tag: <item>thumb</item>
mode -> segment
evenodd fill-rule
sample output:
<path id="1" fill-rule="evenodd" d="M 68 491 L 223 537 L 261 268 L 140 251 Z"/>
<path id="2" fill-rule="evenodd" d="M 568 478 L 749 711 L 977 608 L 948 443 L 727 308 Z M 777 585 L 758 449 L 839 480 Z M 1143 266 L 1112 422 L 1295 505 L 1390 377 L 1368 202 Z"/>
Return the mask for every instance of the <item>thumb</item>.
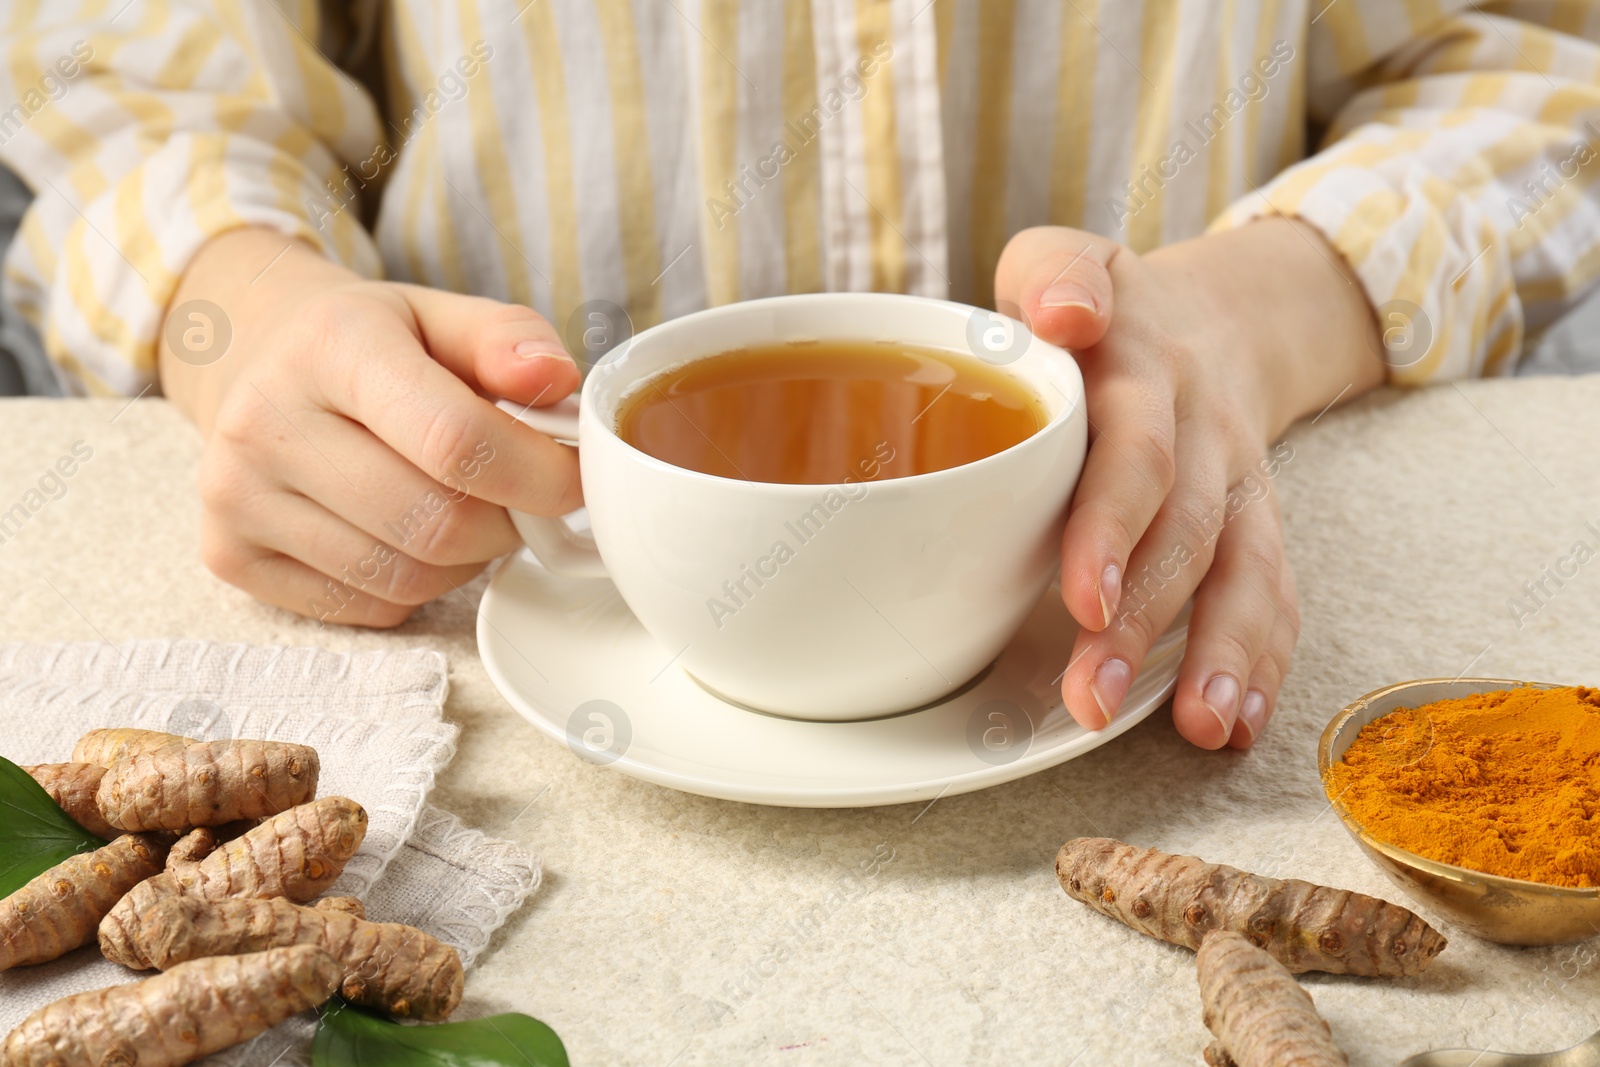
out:
<path id="1" fill-rule="evenodd" d="M 1064 227 L 1037 227 L 1019 232 L 1008 243 L 997 266 L 995 289 L 998 308 L 1013 312 L 1018 308 L 1035 335 L 1066 348 L 1086 348 L 1099 342 L 1109 327 L 1113 310 L 1113 286 L 1108 267 L 1122 246 L 1099 235 Z"/>
<path id="2" fill-rule="evenodd" d="M 549 322 L 530 307 L 409 284 L 396 284 L 415 317 L 423 345 L 434 360 L 480 392 L 524 404 L 546 406 L 570 394 L 582 381 L 578 368 Z"/>

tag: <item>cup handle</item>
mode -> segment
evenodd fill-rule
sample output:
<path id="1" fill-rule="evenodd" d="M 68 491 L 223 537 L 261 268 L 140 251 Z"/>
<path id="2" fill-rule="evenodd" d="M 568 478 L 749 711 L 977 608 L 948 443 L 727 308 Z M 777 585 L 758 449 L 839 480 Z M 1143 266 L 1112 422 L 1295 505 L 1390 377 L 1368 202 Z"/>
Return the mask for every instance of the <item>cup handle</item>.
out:
<path id="1" fill-rule="evenodd" d="M 576 446 L 578 442 L 580 394 L 574 393 L 553 404 L 543 407 L 519 404 L 506 399 L 497 400 L 496 406 L 524 424 L 563 443 Z"/>
<path id="2" fill-rule="evenodd" d="M 509 512 L 515 527 L 545 568 L 555 574 L 574 577 L 608 577 L 607 572 L 591 534 L 577 532 L 561 517 L 538 516 L 513 510 Z M 496 405 L 517 420 L 562 443 L 577 446 L 579 401 L 576 394 L 546 407 L 536 408 L 502 399 Z"/>

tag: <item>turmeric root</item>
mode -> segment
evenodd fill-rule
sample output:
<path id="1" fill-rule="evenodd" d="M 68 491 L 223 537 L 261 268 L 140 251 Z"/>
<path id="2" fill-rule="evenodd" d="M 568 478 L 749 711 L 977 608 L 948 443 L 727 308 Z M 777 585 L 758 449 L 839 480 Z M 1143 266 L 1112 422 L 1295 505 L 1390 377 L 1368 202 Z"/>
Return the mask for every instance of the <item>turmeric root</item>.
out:
<path id="1" fill-rule="evenodd" d="M 2 1067 L 104 1067 L 111 1064 L 144 1067 L 178 1067 L 254 1037 L 289 1016 L 326 1002 L 338 985 L 341 967 L 331 956 L 311 946 L 300 945 L 248 955 L 198 959 L 141 982 L 70 996 L 35 1011 L 11 1033 L 0 1050 Z"/>
<path id="2" fill-rule="evenodd" d="M 368 819 L 363 807 L 346 797 L 325 797 L 274 816 L 197 862 L 151 877 L 131 889 L 110 911 L 100 925 L 101 946 L 123 958 L 137 958 L 128 941 L 128 932 L 136 927 L 138 912 L 153 905 L 161 896 L 187 892 L 205 899 L 284 897 L 299 904 L 317 897 L 337 879 L 365 836 Z"/>
<path id="3" fill-rule="evenodd" d="M 166 839 L 160 835 L 128 834 L 93 852 L 77 854 L 37 876 L 19 890 L 0 900 L 0 972 L 15 966 L 51 961 L 93 939 L 98 925 L 124 895 L 138 883 L 160 871 L 167 852 Z"/>
<path id="4" fill-rule="evenodd" d="M 107 957 L 130 967 L 166 969 L 199 957 L 253 952 L 294 944 L 316 945 L 339 961 L 344 973 L 339 992 L 349 1001 L 383 1010 L 391 1015 L 433 1021 L 446 1019 L 460 1003 L 464 980 L 463 966 L 456 950 L 417 928 L 399 924 L 368 922 L 336 909 L 298 906 L 285 900 L 230 899 L 210 901 L 182 894 L 166 896 L 135 915 L 126 942 L 102 945 Z M 123 948 L 133 948 L 135 958 L 121 956 Z"/>
<path id="5" fill-rule="evenodd" d="M 345 913 L 359 919 L 367 919 L 367 914 L 363 903 L 359 898 L 351 897 L 323 897 L 313 902 L 312 906 L 318 909 Z"/>
<path id="6" fill-rule="evenodd" d="M 223 846 L 177 878 L 183 889 L 212 900 L 230 896 L 261 898 L 281 896 L 299 904 L 312 900 L 329 887 L 339 876 L 364 839 L 368 817 L 361 805 L 345 797 L 327 797 L 292 808 L 271 818 Z"/>
<path id="7" fill-rule="evenodd" d="M 166 870 L 170 872 L 201 861 L 215 851 L 220 844 L 218 837 L 214 830 L 208 827 L 199 827 L 180 837 L 169 851 L 166 863 Z"/>
<path id="8" fill-rule="evenodd" d="M 97 801 L 106 822 L 123 830 L 182 830 L 274 815 L 314 798 L 320 766 L 316 751 L 307 746 L 278 742 L 247 740 L 225 740 L 167 747 L 123 758 L 110 765 L 98 788 Z"/>
<path id="9" fill-rule="evenodd" d="M 141 729 L 112 728 L 91 730 L 82 736 L 73 748 L 72 761 L 108 767 L 121 760 L 145 753 L 196 743 L 194 739 L 178 735 Z"/>
<path id="10" fill-rule="evenodd" d="M 1197 959 L 1204 1021 L 1236 1067 L 1347 1067 L 1349 1061 L 1334 1043 L 1330 1027 L 1317 1012 L 1311 997 L 1280 962 L 1235 931 L 1220 931 L 1207 934 L 1199 949 Z M 1209 1062 L 1216 1052 L 1207 1049 Z"/>
<path id="11" fill-rule="evenodd" d="M 1144 934 L 1195 950 L 1212 930 L 1232 930 L 1242 934 L 1293 972 L 1317 971 L 1368 976 L 1411 976 L 1425 970 L 1446 944 L 1446 938 L 1406 908 L 1357 893 L 1327 888 L 1303 881 L 1271 879 L 1189 857 L 1146 850 L 1104 838 L 1078 838 L 1064 844 L 1056 859 L 1057 878 L 1070 896 Z"/>
<path id="12" fill-rule="evenodd" d="M 223 844 L 240 836 L 258 824 L 253 820 L 241 820 L 216 827 L 197 827 L 177 840 L 169 852 L 166 867 L 170 871 L 201 861 Z"/>
<path id="13" fill-rule="evenodd" d="M 101 814 L 96 799 L 96 791 L 105 771 L 105 767 L 90 763 L 39 764 L 23 768 L 55 801 L 69 817 L 90 833 L 109 840 L 122 832 L 108 825 Z"/>

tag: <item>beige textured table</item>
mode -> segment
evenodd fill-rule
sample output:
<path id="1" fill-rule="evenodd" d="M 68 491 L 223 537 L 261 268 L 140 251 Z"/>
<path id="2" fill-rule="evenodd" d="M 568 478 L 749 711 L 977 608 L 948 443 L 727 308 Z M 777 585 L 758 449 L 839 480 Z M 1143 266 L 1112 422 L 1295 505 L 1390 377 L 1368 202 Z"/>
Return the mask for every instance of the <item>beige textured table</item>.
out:
<path id="1" fill-rule="evenodd" d="M 94 451 L 66 488 L 0 547 L 0 639 L 96 641 L 170 635 L 349 648 L 425 644 L 444 649 L 453 665 L 449 715 L 464 727 L 459 755 L 439 783 L 436 800 L 487 831 L 517 839 L 545 859 L 545 888 L 506 928 L 469 980 L 469 993 L 491 1008 L 530 1012 L 556 1027 L 577 1064 L 733 1064 L 1195 1063 L 1204 1042 L 1191 954 L 1134 935 L 1067 899 L 1053 880 L 1051 857 L 1067 837 L 1098 833 L 1395 897 L 1398 892 L 1361 857 L 1324 804 L 1313 764 L 1316 737 L 1334 710 L 1388 681 L 1465 672 L 1600 684 L 1600 562 L 1591 563 L 1521 624 L 1507 602 L 1581 539 L 1600 546 L 1600 378 L 1527 380 L 1376 395 L 1292 432 L 1293 457 L 1278 476 L 1303 605 L 1304 635 L 1273 726 L 1250 755 L 1200 753 L 1177 738 L 1165 711 L 1091 755 L 1007 786 L 917 806 L 835 811 L 768 809 L 681 795 L 581 761 L 516 717 L 492 690 L 474 650 L 473 621 L 481 581 L 390 633 L 330 629 L 257 604 L 209 576 L 196 556 L 198 436 L 165 402 L 0 402 L 0 513 L 78 442 Z M 1600 943 L 1542 951 L 1494 948 L 1460 934 L 1426 977 L 1394 984 L 1314 975 L 1307 983 L 1357 1065 L 1388 1065 L 1431 1045 L 1556 1048 L 1600 1029 Z M 893 853 L 864 877 L 861 863 Z"/>

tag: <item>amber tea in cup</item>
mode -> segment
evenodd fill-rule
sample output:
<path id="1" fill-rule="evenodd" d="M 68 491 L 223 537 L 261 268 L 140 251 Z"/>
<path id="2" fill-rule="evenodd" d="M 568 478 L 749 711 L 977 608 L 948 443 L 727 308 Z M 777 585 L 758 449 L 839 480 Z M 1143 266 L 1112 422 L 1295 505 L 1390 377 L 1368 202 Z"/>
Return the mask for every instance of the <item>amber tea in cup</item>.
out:
<path id="1" fill-rule="evenodd" d="M 815 341 L 747 347 L 693 360 L 646 381 L 619 404 L 616 430 L 626 443 L 666 463 L 711 475 L 757 482 L 800 484 L 832 484 L 862 478 L 906 477 L 964 465 L 1008 449 L 1033 435 L 1049 421 L 1043 405 L 1027 386 L 1004 371 L 967 355 L 900 343 Z"/>
<path id="2" fill-rule="evenodd" d="M 1034 611 L 1058 568 L 1064 515 L 1088 449 L 1082 376 L 1070 353 L 1024 332 L 1010 334 L 1003 367 L 990 364 L 974 333 L 1000 324 L 970 305 L 890 293 L 832 292 L 737 301 L 668 319 L 629 338 L 591 369 L 577 400 L 537 409 L 502 399 L 500 407 L 536 430 L 577 444 L 588 532 L 566 518 L 511 511 L 515 526 L 545 569 L 559 576 L 607 578 L 674 667 L 724 699 L 760 711 L 819 721 L 859 720 L 920 707 L 949 696 L 993 662 Z"/>

